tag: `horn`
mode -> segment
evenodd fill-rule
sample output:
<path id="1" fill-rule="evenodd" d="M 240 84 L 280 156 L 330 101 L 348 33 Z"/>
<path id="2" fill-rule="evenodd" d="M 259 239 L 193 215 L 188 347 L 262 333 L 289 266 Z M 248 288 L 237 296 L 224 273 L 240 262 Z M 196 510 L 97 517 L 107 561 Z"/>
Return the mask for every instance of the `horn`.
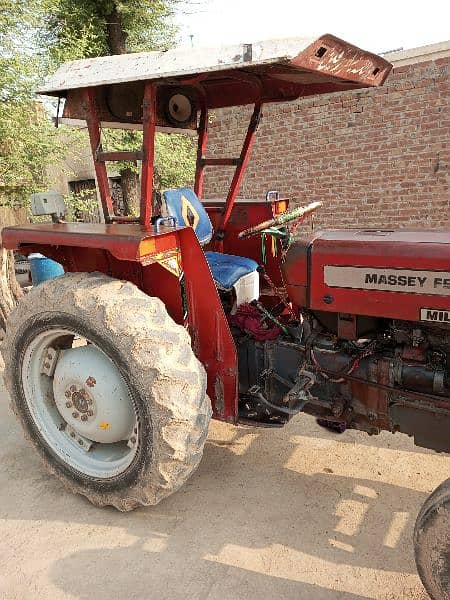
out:
<path id="1" fill-rule="evenodd" d="M 191 89 L 183 88 L 178 88 L 176 89 L 166 90 L 163 94 L 161 101 L 164 116 L 168 123 L 169 124 L 175 127 L 182 127 L 191 126 L 196 121 L 197 107 L 195 99 Z"/>

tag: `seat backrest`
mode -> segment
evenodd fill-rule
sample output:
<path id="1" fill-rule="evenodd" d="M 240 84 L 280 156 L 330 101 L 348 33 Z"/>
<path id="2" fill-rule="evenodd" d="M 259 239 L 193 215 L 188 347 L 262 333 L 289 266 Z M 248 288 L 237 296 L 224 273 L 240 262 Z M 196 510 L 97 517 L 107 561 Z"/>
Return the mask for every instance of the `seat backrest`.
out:
<path id="1" fill-rule="evenodd" d="M 178 189 L 166 190 L 163 194 L 161 212 L 163 216 L 171 216 L 175 218 L 179 226 L 191 226 L 194 230 L 199 241 L 202 246 L 206 244 L 211 240 L 213 232 L 213 227 L 206 211 L 203 205 L 195 193 L 191 188 L 176 188 Z"/>

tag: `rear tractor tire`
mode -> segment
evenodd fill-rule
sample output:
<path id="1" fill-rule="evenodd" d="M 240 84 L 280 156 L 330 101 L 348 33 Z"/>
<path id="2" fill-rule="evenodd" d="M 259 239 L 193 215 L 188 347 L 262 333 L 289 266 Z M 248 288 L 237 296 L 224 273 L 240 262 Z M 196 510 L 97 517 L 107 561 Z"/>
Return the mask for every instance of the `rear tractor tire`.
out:
<path id="1" fill-rule="evenodd" d="M 97 506 L 112 505 L 123 512 L 141 505 L 153 505 L 177 490 L 198 466 L 202 455 L 211 413 L 210 402 L 206 392 L 206 373 L 192 351 L 188 332 L 171 319 L 161 301 L 145 294 L 132 284 L 95 273 L 69 273 L 36 286 L 9 316 L 2 352 L 5 362 L 5 382 L 11 397 L 12 407 L 23 427 L 26 436 L 36 448 L 48 469 L 69 489 L 84 496 Z"/>
<path id="2" fill-rule="evenodd" d="M 414 533 L 414 545 L 417 569 L 424 586 L 432 600 L 450 600 L 450 479 L 447 479 L 431 494 L 422 507 L 416 521 Z"/>

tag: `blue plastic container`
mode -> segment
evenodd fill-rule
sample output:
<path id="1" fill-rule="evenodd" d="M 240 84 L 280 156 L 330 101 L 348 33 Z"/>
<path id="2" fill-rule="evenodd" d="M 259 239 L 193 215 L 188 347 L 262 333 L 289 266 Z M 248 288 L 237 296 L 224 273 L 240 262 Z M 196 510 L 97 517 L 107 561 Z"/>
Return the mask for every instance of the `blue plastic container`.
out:
<path id="1" fill-rule="evenodd" d="M 28 256 L 30 267 L 32 281 L 33 285 L 37 285 L 42 282 L 55 277 L 62 275 L 64 272 L 62 265 L 38 253 L 33 253 Z"/>

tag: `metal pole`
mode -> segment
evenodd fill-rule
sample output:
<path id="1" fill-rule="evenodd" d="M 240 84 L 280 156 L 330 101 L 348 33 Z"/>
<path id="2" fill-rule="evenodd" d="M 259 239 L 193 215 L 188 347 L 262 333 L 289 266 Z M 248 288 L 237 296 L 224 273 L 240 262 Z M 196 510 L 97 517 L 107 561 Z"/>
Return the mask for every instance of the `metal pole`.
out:
<path id="1" fill-rule="evenodd" d="M 250 152 L 254 141 L 255 135 L 260 119 L 261 114 L 262 102 L 258 101 L 255 104 L 241 152 L 239 162 L 236 168 L 229 190 L 226 201 L 225 210 L 220 224 L 216 232 L 215 249 L 219 251 L 223 251 L 223 241 L 225 234 L 226 227 L 232 211 L 243 177 L 249 158 Z"/>
<path id="2" fill-rule="evenodd" d="M 203 99 L 199 123 L 197 155 L 194 190 L 197 196 L 201 199 L 202 195 L 203 182 L 204 178 L 204 170 L 205 166 L 204 162 L 207 144 L 208 132 L 208 111 L 205 97 Z"/>
<path id="3" fill-rule="evenodd" d="M 84 88 L 84 97 L 86 112 L 86 119 L 97 182 L 101 200 L 105 223 L 110 223 L 114 215 L 114 211 L 109 182 L 106 166 L 104 162 L 98 160 L 98 154 L 101 150 L 101 137 L 100 124 L 98 118 L 95 96 L 95 88 Z"/>

